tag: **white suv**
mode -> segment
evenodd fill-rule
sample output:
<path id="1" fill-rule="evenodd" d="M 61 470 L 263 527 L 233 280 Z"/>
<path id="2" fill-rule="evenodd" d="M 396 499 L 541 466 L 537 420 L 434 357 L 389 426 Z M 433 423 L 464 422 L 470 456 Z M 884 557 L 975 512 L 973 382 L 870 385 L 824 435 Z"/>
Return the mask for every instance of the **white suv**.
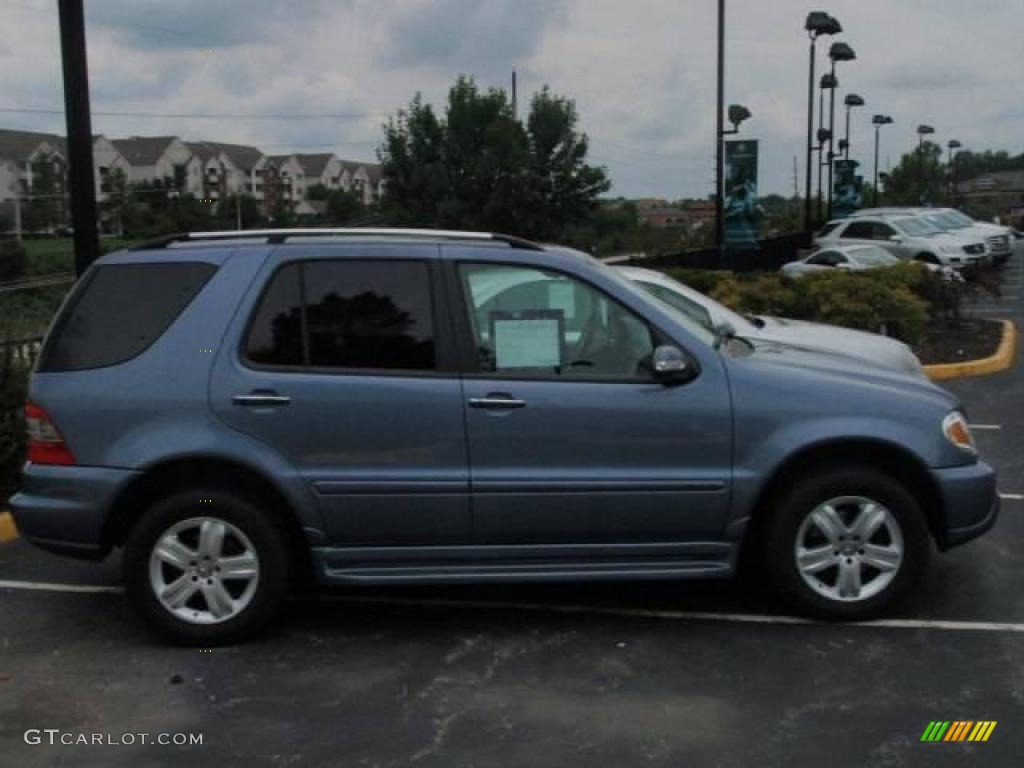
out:
<path id="1" fill-rule="evenodd" d="M 854 214 L 875 216 L 914 215 L 922 216 L 939 228 L 947 232 L 964 237 L 976 242 L 983 242 L 992 262 L 998 264 L 1005 262 L 1012 255 L 1014 238 L 1011 228 L 973 219 L 955 208 L 915 207 L 887 208 L 865 209 Z"/>
<path id="2" fill-rule="evenodd" d="M 815 243 L 819 248 L 834 247 L 844 245 L 874 245 L 881 246 L 898 258 L 905 260 L 915 260 L 959 269 L 981 265 L 987 260 L 985 244 L 980 242 L 968 242 L 949 235 L 918 216 L 898 215 L 859 215 L 848 219 L 829 222 L 816 236 Z"/>

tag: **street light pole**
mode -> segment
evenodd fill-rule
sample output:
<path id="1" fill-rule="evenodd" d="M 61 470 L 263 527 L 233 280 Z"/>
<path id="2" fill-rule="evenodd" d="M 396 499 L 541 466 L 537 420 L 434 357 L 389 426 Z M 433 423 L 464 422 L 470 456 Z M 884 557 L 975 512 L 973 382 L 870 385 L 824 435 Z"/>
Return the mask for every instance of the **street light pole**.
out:
<path id="1" fill-rule="evenodd" d="M 934 127 L 922 124 L 918 126 L 917 131 L 919 138 L 918 155 L 920 195 L 919 201 L 923 206 L 926 201 L 927 196 L 924 161 L 924 136 L 934 134 Z"/>
<path id="2" fill-rule="evenodd" d="M 715 240 L 716 248 L 721 252 L 724 234 L 724 181 L 723 177 L 724 169 L 723 146 L 724 116 L 724 88 L 725 0 L 718 0 L 718 28 L 717 32 L 718 48 L 717 73 L 717 98 L 716 121 L 715 149 L 716 155 L 716 182 L 715 205 L 716 212 L 715 225 Z"/>
<path id="3" fill-rule="evenodd" d="M 93 163 L 91 122 L 83 4 L 82 0 L 59 0 L 58 5 L 66 118 L 72 221 L 74 236 L 76 274 L 81 275 L 99 255 L 96 196 Z"/>
<path id="4" fill-rule="evenodd" d="M 841 32 L 842 28 L 839 22 L 828 14 L 823 12 L 810 12 L 805 21 L 805 29 L 808 33 L 809 41 L 809 61 L 806 158 L 805 191 L 805 230 L 809 232 L 813 229 L 812 202 L 812 164 L 816 147 L 814 141 L 814 98 L 817 38 L 823 35 L 833 35 Z M 819 159 L 819 191 L 820 189 L 820 157 Z"/>
<path id="5" fill-rule="evenodd" d="M 871 120 L 875 127 L 874 177 L 873 184 L 873 204 L 876 208 L 879 203 L 879 160 L 880 130 L 883 125 L 892 124 L 894 119 L 887 115 L 875 114 Z"/>
<path id="6" fill-rule="evenodd" d="M 834 127 L 835 111 L 835 89 L 833 88 L 830 95 L 830 121 L 829 128 L 830 134 L 828 152 L 828 217 L 831 219 L 833 195 L 832 185 L 833 179 L 833 161 L 836 156 L 834 151 L 835 131 Z M 839 61 L 851 61 L 857 59 L 854 51 L 848 44 L 841 42 L 835 42 L 830 46 L 829 55 L 831 62 L 831 75 L 834 82 L 838 85 L 835 77 L 836 65 Z"/>
<path id="7" fill-rule="evenodd" d="M 948 142 L 949 158 L 948 166 L 949 180 L 949 184 L 947 190 L 947 195 L 952 203 L 954 200 L 954 194 L 958 179 L 956 158 L 958 158 L 958 153 L 954 157 L 954 150 L 962 148 L 962 144 L 959 140 L 953 139 Z"/>

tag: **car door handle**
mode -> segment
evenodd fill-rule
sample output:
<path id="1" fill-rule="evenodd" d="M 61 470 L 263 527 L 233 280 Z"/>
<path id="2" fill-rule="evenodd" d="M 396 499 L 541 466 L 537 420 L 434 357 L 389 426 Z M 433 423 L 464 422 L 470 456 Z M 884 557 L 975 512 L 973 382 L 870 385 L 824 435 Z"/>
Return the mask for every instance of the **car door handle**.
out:
<path id="1" fill-rule="evenodd" d="M 257 392 L 259 391 L 248 394 L 234 396 L 232 401 L 236 405 L 258 407 L 275 407 L 287 405 L 291 402 L 291 398 L 287 396 L 283 396 L 273 392 Z"/>
<path id="2" fill-rule="evenodd" d="M 490 410 L 509 410 L 520 409 L 526 407 L 526 402 L 502 393 L 491 393 L 484 397 L 469 399 L 468 403 L 471 408 Z"/>

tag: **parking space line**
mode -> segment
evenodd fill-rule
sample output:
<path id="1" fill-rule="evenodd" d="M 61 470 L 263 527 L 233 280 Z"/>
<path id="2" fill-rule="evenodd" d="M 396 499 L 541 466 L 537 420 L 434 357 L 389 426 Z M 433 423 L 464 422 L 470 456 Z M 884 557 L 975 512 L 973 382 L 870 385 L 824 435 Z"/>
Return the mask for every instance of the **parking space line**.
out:
<path id="1" fill-rule="evenodd" d="M 1005 500 L 1010 500 L 1017 501 L 1024 500 L 1024 494 L 1008 493 L 999 493 L 1000 499 Z"/>
<path id="2" fill-rule="evenodd" d="M 915 629 L 955 631 L 1024 633 L 1024 623 L 901 619 L 884 619 L 854 623 L 834 622 L 822 622 L 796 616 L 692 611 L 675 611 L 644 609 L 616 608 L 562 604 L 544 604 L 494 601 L 425 599 L 421 600 L 396 598 L 327 595 L 326 598 L 348 603 L 392 605 L 406 607 L 430 607 L 477 610 L 511 610 L 532 612 L 586 615 L 598 615 L 683 621 L 702 621 L 734 623 L 832 626 L 892 629 Z"/>
<path id="3" fill-rule="evenodd" d="M 0 580 L 0 589 L 7 589 L 72 593 L 106 593 L 117 594 L 125 592 L 123 587 L 117 586 L 87 585 L 63 584 L 27 581 Z"/>
<path id="4" fill-rule="evenodd" d="M 361 596 L 321 594 L 306 599 L 342 602 L 353 604 L 474 610 L 504 610 L 577 615 L 593 615 L 681 621 L 702 621 L 728 623 L 831 626 L 891 629 L 917 629 L 951 631 L 1024 633 L 1024 623 L 917 619 L 884 619 L 861 622 L 823 622 L 795 616 L 781 615 L 620 608 L 566 604 L 553 604 L 473 600 L 392 598 L 384 596 Z M 93 594 L 123 594 L 124 587 L 104 585 L 82 585 L 10 580 L 0 580 L 0 589 Z"/>
<path id="5" fill-rule="evenodd" d="M 984 424 L 977 424 L 971 423 L 969 427 L 973 430 L 1002 430 L 1002 425 Z"/>

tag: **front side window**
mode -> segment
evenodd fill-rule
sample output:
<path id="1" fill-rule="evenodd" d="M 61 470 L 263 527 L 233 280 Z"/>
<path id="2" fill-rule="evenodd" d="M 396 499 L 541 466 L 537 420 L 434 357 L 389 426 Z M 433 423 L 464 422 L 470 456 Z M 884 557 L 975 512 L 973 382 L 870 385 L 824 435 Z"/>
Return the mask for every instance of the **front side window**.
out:
<path id="1" fill-rule="evenodd" d="M 844 239 L 872 239 L 872 223 L 865 221 L 857 221 L 849 224 L 842 233 L 841 236 Z"/>
<path id="2" fill-rule="evenodd" d="M 259 365 L 311 368 L 414 371 L 428 371 L 436 369 L 433 314 L 428 264 L 412 261 L 342 260 L 298 262 L 278 270 L 254 314 L 245 344 L 246 359 Z"/>
<path id="3" fill-rule="evenodd" d="M 480 372 L 558 378 L 651 380 L 650 361 L 656 343 L 651 328 L 645 321 L 603 293 L 583 282 L 559 273 L 527 267 L 475 264 L 461 266 L 460 271 Z"/>

